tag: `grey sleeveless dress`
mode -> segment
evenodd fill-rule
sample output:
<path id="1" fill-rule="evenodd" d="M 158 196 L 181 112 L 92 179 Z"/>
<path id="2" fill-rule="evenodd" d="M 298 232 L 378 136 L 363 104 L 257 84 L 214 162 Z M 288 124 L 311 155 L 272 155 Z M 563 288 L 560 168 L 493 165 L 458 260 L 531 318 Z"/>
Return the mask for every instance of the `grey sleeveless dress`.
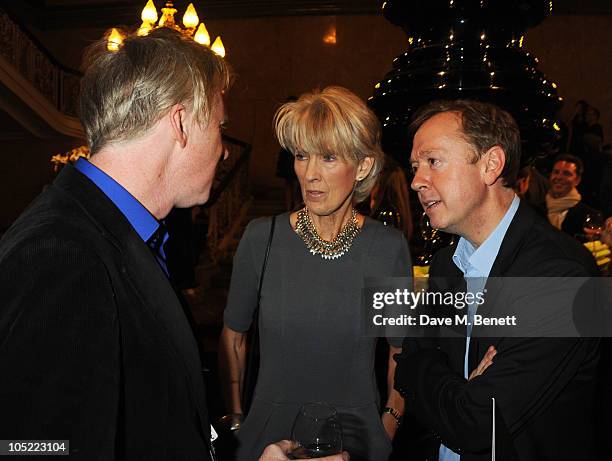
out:
<path id="1" fill-rule="evenodd" d="M 245 421 L 238 433 L 239 444 L 237 461 L 256 461 L 267 444 L 290 437 L 293 423 L 301 404 L 322 400 L 338 409 L 343 432 L 343 447 L 350 453 L 352 461 L 386 461 L 391 452 L 391 444 L 380 421 L 380 410 L 374 372 L 375 338 L 362 336 L 361 319 L 361 291 L 365 277 L 408 276 L 412 273 L 408 247 L 403 234 L 368 218 L 348 253 L 336 260 L 323 260 L 320 256 L 311 255 L 302 240 L 290 227 L 289 213 L 278 216 L 262 290 L 259 321 L 261 361 L 253 404 Z M 243 332 L 249 329 L 256 304 L 258 282 L 271 222 L 271 218 L 260 218 L 251 222 L 244 233 L 235 256 L 228 302 L 224 315 L 225 325 L 235 331 Z M 388 339 L 395 346 L 401 347 L 401 338 Z"/>

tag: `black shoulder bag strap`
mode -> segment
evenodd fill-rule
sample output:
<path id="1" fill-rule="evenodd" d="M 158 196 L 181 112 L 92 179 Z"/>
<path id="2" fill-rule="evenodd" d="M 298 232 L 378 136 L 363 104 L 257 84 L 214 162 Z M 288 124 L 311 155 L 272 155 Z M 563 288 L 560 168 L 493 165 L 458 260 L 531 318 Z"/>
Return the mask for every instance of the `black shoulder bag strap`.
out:
<path id="1" fill-rule="evenodd" d="M 250 407 L 257 378 L 257 374 L 259 363 L 259 317 L 261 294 L 265 272 L 268 261 L 275 228 L 276 216 L 272 216 L 271 221 L 271 225 L 263 262 L 259 282 L 257 296 L 257 303 L 255 311 L 253 315 L 253 324 L 250 332 L 249 345 L 247 351 L 248 356 L 242 395 L 242 410 L 246 415 Z"/>

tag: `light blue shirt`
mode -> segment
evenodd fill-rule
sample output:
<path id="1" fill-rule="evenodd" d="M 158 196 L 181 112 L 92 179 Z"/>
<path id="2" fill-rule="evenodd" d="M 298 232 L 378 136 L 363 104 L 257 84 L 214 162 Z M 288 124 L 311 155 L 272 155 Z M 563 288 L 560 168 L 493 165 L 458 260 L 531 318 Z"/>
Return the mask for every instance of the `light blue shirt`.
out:
<path id="1" fill-rule="evenodd" d="M 141 239 L 151 247 L 157 246 L 159 248 L 154 253 L 160 265 L 167 275 L 166 256 L 164 250 L 164 245 L 168 238 L 168 234 L 163 223 L 161 223 L 132 195 L 122 186 L 110 176 L 84 158 L 79 158 L 75 164 L 75 168 L 90 179 L 113 203 L 127 219 Z M 156 245 L 152 241 L 154 237 L 163 239 Z M 158 237 L 156 233 L 160 234 Z"/>
<path id="2" fill-rule="evenodd" d="M 467 240 L 462 237 L 459 241 L 452 258 L 454 263 L 462 272 L 466 280 L 468 292 L 474 293 L 483 291 L 490 272 L 498 253 L 505 235 L 520 204 L 520 199 L 515 195 L 511 204 L 502 219 L 494 230 L 480 246 L 476 248 Z M 467 379 L 469 375 L 468 363 L 471 329 L 477 305 L 472 303 L 468 308 L 468 327 L 466 337 L 466 343 L 464 363 L 464 378 Z M 441 444 L 439 452 L 439 461 L 459 461 L 461 456 Z"/>

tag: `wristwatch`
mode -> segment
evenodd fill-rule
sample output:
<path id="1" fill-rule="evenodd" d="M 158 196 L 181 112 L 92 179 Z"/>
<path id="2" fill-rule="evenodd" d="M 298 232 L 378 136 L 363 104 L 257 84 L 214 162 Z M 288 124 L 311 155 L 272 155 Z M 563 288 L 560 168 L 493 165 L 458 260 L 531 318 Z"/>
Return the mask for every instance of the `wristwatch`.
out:
<path id="1" fill-rule="evenodd" d="M 390 407 L 385 407 L 382 412 L 383 414 L 387 413 L 391 415 L 394 418 L 396 423 L 398 427 L 401 425 L 402 417 L 398 410 L 395 409 Z"/>

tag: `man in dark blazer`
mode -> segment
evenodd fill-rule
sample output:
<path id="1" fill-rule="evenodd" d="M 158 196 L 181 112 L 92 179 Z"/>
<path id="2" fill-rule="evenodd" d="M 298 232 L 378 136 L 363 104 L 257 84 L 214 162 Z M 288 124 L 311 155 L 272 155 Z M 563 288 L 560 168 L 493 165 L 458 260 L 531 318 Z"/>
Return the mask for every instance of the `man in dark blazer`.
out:
<path id="1" fill-rule="evenodd" d="M 496 405 L 496 456 L 498 460 L 521 460 L 525 461 L 594 459 L 594 399 L 599 348 L 597 338 L 485 338 L 479 335 L 479 326 L 463 327 L 460 337 L 437 337 L 426 340 L 406 339 L 398 363 L 395 386 L 406 397 L 406 410 L 430 431 L 428 460 L 465 461 L 490 460 L 492 455 L 493 397 Z M 411 159 L 414 175 L 412 185 L 433 226 L 461 237 L 459 243 L 436 254 L 430 269 L 430 291 L 446 292 L 483 291 L 493 277 L 567 277 L 589 277 L 597 274 L 593 258 L 576 241 L 555 229 L 515 195 L 511 188 L 515 181 L 520 157 L 520 137 L 518 128 L 510 115 L 493 105 L 471 101 L 433 102 L 421 110 L 412 126 L 415 134 Z M 470 306 L 472 316 L 480 308 Z"/>
<path id="2" fill-rule="evenodd" d="M 167 276 L 163 244 L 167 236 L 161 221 L 174 206 L 186 207 L 207 202 L 217 162 L 225 154 L 220 133 L 225 119 L 222 92 L 228 88 L 229 73 L 224 61 L 209 50 L 171 30 L 161 28 L 144 37 L 129 36 L 115 53 L 101 43 L 92 48 L 82 82 L 81 115 L 92 158 L 66 166 L 48 189 L 32 203 L 5 234 L 0 244 L 0 439 L 68 440 L 71 460 L 210 460 L 213 454 L 201 367 L 195 339 Z"/>

